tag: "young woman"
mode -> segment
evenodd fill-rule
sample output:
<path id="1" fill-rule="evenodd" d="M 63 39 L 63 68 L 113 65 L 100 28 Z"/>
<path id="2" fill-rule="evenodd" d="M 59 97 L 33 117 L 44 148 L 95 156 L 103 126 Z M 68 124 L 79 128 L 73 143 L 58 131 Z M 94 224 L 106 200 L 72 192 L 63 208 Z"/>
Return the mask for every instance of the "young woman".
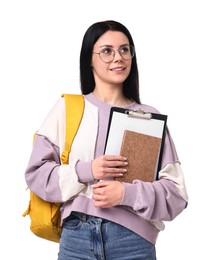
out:
<path id="1" fill-rule="evenodd" d="M 26 181 L 30 189 L 44 200 L 54 202 L 62 202 L 62 231 L 58 256 L 59 260 L 79 259 L 88 260 L 98 259 L 115 260 L 156 260 L 155 244 L 159 232 L 164 229 L 163 221 L 171 221 L 186 208 L 188 201 L 183 174 L 173 141 L 167 127 L 162 162 L 162 167 L 158 174 L 160 179 L 152 182 L 144 182 L 140 180 L 135 180 L 131 183 L 117 182 L 113 178 L 126 174 L 127 158 L 115 154 L 104 155 L 104 149 L 110 110 L 112 106 L 121 107 L 134 110 L 141 109 L 155 113 L 160 113 L 156 109 L 140 102 L 139 91 L 138 72 L 134 42 L 127 28 L 119 22 L 113 21 L 102 21 L 91 25 L 86 32 L 83 39 L 80 56 L 80 71 L 81 91 L 85 98 L 85 111 L 79 129 L 73 143 L 68 165 L 60 165 L 60 156 L 64 147 L 64 126 L 65 111 L 64 100 L 60 99 L 51 110 L 37 134 L 33 149 L 25 175 Z"/>

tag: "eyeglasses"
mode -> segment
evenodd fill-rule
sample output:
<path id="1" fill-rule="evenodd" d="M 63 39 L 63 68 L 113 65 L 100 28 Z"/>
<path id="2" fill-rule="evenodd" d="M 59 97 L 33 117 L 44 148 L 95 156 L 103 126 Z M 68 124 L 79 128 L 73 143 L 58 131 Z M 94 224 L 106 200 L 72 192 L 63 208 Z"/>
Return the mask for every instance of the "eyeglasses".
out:
<path id="1" fill-rule="evenodd" d="M 114 49 L 110 47 L 106 47 L 99 52 L 93 52 L 94 54 L 98 54 L 103 62 L 105 63 L 109 63 L 113 61 L 115 56 L 115 53 L 118 52 L 123 59 L 124 60 L 129 60 L 133 58 L 135 54 L 135 50 L 133 46 L 129 45 L 125 45 L 115 50 Z"/>

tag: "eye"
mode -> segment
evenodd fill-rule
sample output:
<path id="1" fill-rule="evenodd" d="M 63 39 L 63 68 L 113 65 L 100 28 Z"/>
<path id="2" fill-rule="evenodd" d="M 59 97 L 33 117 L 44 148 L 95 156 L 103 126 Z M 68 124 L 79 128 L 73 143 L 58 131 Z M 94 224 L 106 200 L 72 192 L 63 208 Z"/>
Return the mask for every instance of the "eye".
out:
<path id="1" fill-rule="evenodd" d="M 130 50 L 129 46 L 124 46 L 120 48 L 121 53 L 128 53 Z"/>
<path id="2" fill-rule="evenodd" d="M 105 48 L 100 52 L 106 55 L 112 55 L 113 51 L 113 49 L 108 47 L 106 48 Z"/>

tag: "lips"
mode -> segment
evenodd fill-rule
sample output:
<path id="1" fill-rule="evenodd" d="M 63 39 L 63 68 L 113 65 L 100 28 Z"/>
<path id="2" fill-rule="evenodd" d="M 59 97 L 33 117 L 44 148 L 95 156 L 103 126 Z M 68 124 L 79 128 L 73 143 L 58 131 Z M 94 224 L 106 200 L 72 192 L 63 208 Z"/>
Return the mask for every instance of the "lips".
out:
<path id="1" fill-rule="evenodd" d="M 118 67 L 110 69 L 112 71 L 121 71 L 125 70 L 125 67 Z"/>

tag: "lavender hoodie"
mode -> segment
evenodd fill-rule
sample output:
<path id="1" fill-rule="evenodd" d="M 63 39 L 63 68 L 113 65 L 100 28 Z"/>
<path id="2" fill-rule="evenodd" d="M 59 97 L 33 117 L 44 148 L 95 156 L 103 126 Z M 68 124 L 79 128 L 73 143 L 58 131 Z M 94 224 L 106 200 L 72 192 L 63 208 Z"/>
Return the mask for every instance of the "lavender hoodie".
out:
<path id="1" fill-rule="evenodd" d="M 85 95 L 85 107 L 82 121 L 76 136 L 73 142 L 71 152 L 69 156 L 69 164 L 61 165 L 60 156 L 64 149 L 65 127 L 65 106 L 63 97 L 56 102 L 39 129 L 33 146 L 32 153 L 25 174 L 26 181 L 29 189 L 46 201 L 63 203 L 61 210 L 62 218 L 62 222 L 73 211 L 81 212 L 110 220 L 126 227 L 155 245 L 159 231 L 164 229 L 164 221 L 171 221 L 183 211 L 187 207 L 188 199 L 183 174 L 173 141 L 167 127 L 162 162 L 162 167 L 159 173 L 159 180 L 150 183 L 134 180 L 132 184 L 124 183 L 124 195 L 120 205 L 110 208 L 101 209 L 94 206 L 92 199 L 92 192 L 91 185 L 95 183 L 92 172 L 91 163 L 93 159 L 103 154 L 105 143 L 111 105 L 105 103 L 99 100 L 92 94 Z M 156 109 L 150 106 L 134 103 L 124 108 L 136 110 L 141 109 L 148 112 L 159 113 Z"/>

